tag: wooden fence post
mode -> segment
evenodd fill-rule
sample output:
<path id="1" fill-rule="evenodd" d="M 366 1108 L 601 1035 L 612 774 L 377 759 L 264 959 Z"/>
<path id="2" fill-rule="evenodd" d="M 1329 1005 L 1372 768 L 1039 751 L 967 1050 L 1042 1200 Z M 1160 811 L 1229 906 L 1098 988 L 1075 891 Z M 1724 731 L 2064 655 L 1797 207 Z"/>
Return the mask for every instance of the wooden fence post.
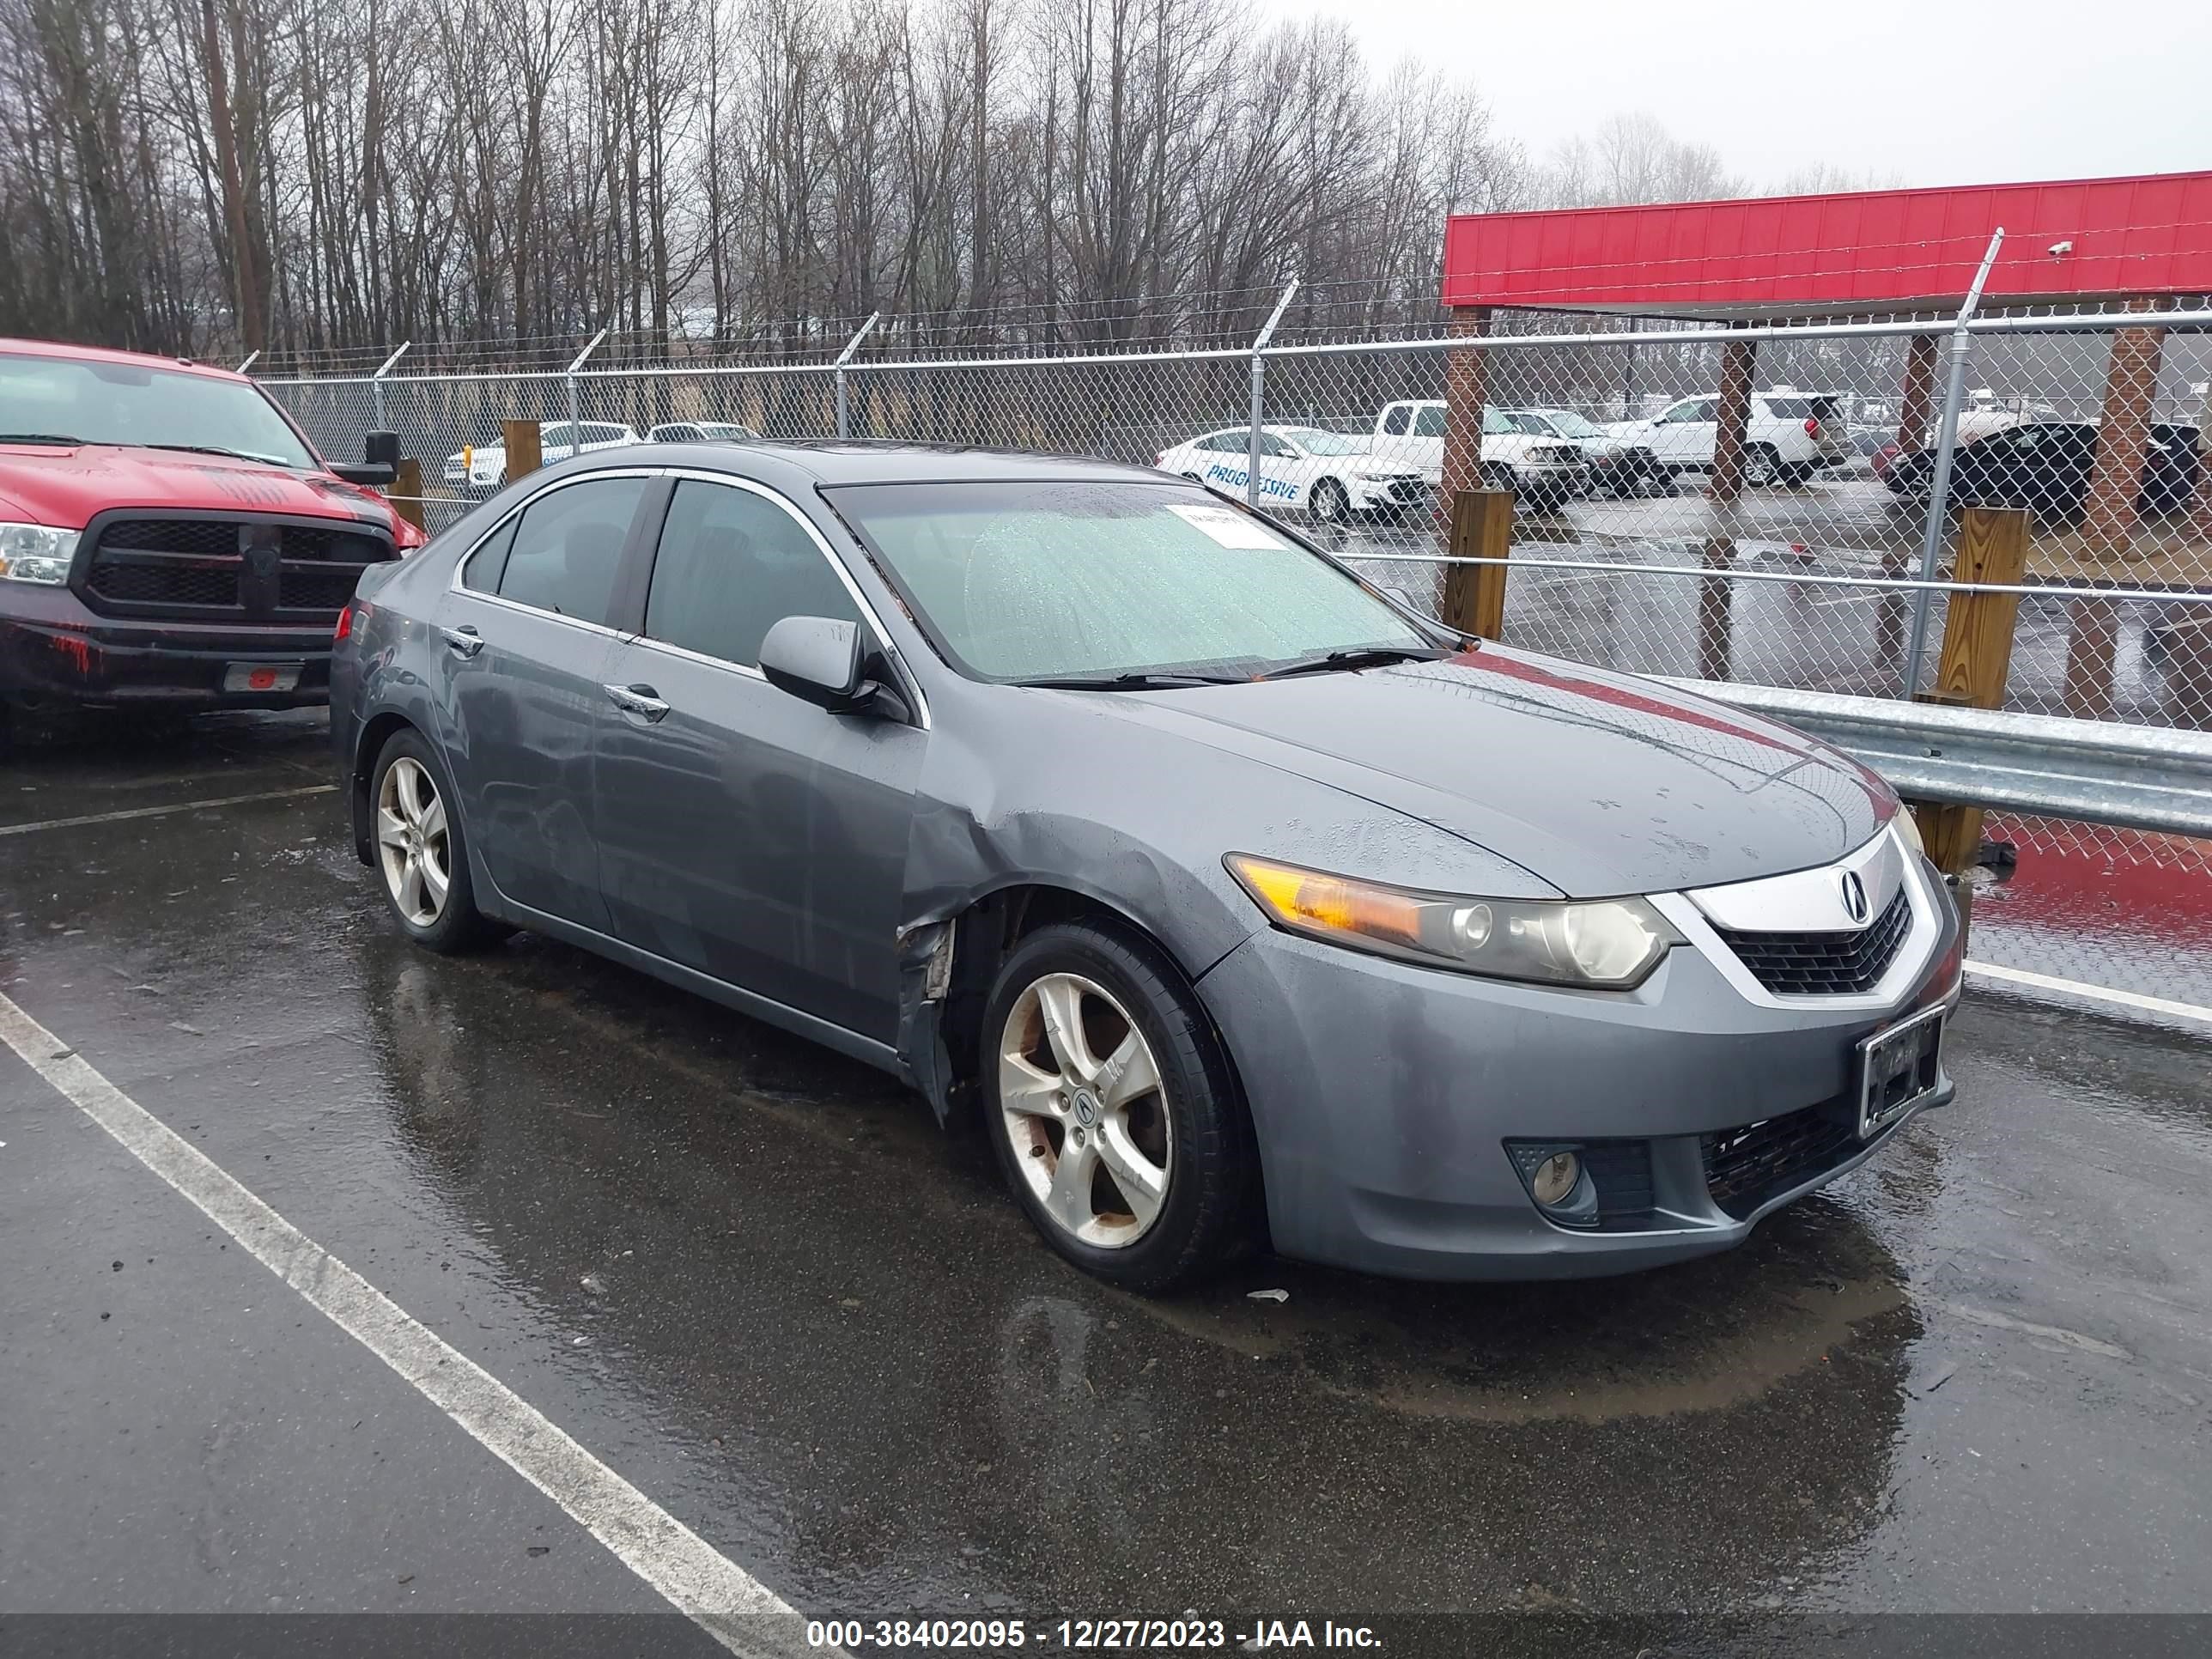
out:
<path id="1" fill-rule="evenodd" d="M 1921 701 L 1989 709 L 2001 706 L 2005 693 L 2020 604 L 2018 594 L 1953 592 L 1948 603 L 1935 687 Z M 2031 518 L 2026 509 L 1970 507 L 1963 511 L 1954 578 L 1960 583 L 2019 586 L 2025 580 Z M 1945 873 L 1961 877 L 1974 866 L 1979 851 L 1983 812 L 1979 807 L 1951 804 L 1918 804 L 1912 807 L 1932 862 Z"/>
<path id="2" fill-rule="evenodd" d="M 403 457 L 397 464 L 393 480 L 387 496 L 397 514 L 419 530 L 426 530 L 420 462 L 413 459 Z"/>
<path id="3" fill-rule="evenodd" d="M 543 464 L 540 424 L 535 421 L 507 419 L 502 423 L 505 464 L 505 482 L 512 482 L 539 469 Z"/>
<path id="4" fill-rule="evenodd" d="M 1462 633 L 1492 640 L 1501 639 L 1508 567 L 1501 563 L 1448 565 L 1441 610 L 1442 621 Z M 1511 492 L 1486 489 L 1461 489 L 1454 493 L 1449 550 L 1453 557 L 1504 560 L 1510 556 L 1515 499 Z"/>

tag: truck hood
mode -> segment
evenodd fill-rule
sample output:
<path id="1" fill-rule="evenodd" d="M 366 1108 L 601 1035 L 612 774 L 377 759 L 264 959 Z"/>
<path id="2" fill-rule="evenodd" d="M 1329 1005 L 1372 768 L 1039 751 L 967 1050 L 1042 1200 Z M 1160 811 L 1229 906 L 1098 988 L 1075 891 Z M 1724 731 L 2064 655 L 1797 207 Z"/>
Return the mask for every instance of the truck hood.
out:
<path id="1" fill-rule="evenodd" d="M 223 512 L 265 512 L 369 522 L 390 530 L 393 515 L 382 498 L 331 477 L 219 457 L 102 445 L 69 447 L 0 447 L 0 495 L 12 500 L 38 522 L 55 528 L 82 529 L 97 513 L 112 508 L 171 508 Z"/>
<path id="2" fill-rule="evenodd" d="M 1484 645 L 1445 660 L 1242 684 L 1111 696 L 1113 706 L 1132 720 L 1342 790 L 1455 835 L 1526 869 L 1570 897 L 1592 897 L 1667 891 L 1745 880 L 1826 864 L 1869 841 L 1895 809 L 1895 796 L 1876 775 L 1797 731 L 1639 678 Z"/>

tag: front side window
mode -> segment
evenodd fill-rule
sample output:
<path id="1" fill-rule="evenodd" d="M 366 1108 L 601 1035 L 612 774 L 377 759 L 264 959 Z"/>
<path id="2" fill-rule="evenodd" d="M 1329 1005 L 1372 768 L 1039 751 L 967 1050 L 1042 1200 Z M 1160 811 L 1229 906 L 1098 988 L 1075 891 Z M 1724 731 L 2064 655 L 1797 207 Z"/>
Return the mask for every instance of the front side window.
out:
<path id="1" fill-rule="evenodd" d="M 548 491 L 523 508 L 496 589 L 501 598 L 580 621 L 606 625 L 611 621 L 611 604 L 622 550 L 648 480 L 636 477 L 589 479 Z"/>
<path id="2" fill-rule="evenodd" d="M 1251 516 L 1188 485 L 1088 481 L 854 485 L 829 491 L 836 507 L 857 527 L 938 648 L 963 673 L 989 681 L 1091 678 L 1146 673 L 1256 674 L 1331 652 L 1374 647 L 1426 653 L 1435 645 L 1344 571 Z"/>
<path id="3" fill-rule="evenodd" d="M 249 382 L 145 365 L 0 353 L 0 441 L 9 435 L 75 444 L 210 451 L 299 470 L 319 469 L 320 462 L 260 390 Z"/>
<path id="4" fill-rule="evenodd" d="M 775 501 L 750 490 L 696 480 L 678 483 L 664 526 L 648 590 L 645 632 L 650 638 L 747 667 L 757 663 L 762 641 L 775 622 L 795 614 L 860 621 L 858 606 L 822 551 L 792 514 Z"/>

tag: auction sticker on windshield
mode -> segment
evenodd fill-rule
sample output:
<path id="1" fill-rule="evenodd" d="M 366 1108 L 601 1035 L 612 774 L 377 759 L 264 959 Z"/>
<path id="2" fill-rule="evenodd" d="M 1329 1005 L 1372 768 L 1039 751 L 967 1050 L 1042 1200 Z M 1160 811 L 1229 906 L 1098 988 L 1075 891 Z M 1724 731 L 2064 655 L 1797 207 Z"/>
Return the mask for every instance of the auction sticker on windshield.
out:
<path id="1" fill-rule="evenodd" d="M 1234 549 L 1286 550 L 1286 544 L 1260 521 L 1224 506 L 1176 503 L 1168 505 L 1170 511 L 1224 547 Z"/>

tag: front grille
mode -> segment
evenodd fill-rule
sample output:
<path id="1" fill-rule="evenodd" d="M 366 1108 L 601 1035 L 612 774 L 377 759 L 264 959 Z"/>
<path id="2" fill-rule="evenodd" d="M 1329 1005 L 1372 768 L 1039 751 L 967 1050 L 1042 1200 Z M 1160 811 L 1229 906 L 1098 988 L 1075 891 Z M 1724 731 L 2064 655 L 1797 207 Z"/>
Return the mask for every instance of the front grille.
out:
<path id="1" fill-rule="evenodd" d="M 102 599 L 125 605 L 209 608 L 235 608 L 238 604 L 239 579 L 235 559 L 228 563 L 144 565 L 95 564 L 88 580 L 92 592 Z"/>
<path id="2" fill-rule="evenodd" d="M 397 556 L 391 539 L 374 527 L 342 523 L 292 522 L 261 515 L 236 514 L 201 518 L 126 516 L 97 520 L 86 534 L 92 550 L 79 580 L 79 592 L 91 608 L 106 614 L 201 621 L 276 621 L 301 623 L 332 621 L 352 596 L 363 567 Z"/>
<path id="3" fill-rule="evenodd" d="M 1700 1138 L 1705 1176 L 1713 1202 L 1733 1218 L 1741 1220 L 1765 1202 L 1844 1162 L 1861 1147 L 1854 1126 L 1830 1108 L 1815 1105 L 1737 1129 L 1708 1133 Z"/>
<path id="4" fill-rule="evenodd" d="M 1866 928 L 1852 933 L 1752 933 L 1716 928 L 1716 933 L 1765 988 L 1777 995 L 1809 996 L 1863 993 L 1876 986 L 1892 964 L 1910 928 L 1912 913 L 1905 890 L 1901 888 L 1879 917 Z"/>

